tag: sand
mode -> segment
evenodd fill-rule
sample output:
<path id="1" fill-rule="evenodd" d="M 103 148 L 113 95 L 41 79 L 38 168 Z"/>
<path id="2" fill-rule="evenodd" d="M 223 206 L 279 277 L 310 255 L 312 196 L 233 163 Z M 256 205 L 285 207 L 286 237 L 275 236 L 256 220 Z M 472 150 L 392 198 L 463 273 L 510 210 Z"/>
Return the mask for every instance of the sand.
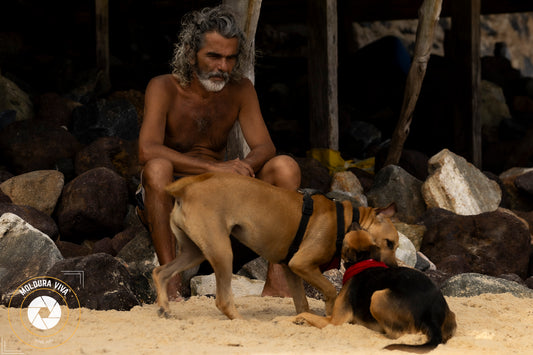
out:
<path id="1" fill-rule="evenodd" d="M 83 308 L 70 311 L 71 320 L 79 316 L 76 328 L 65 328 L 52 337 L 59 345 L 49 350 L 39 349 L 33 346 L 47 347 L 45 342 L 27 345 L 16 336 L 12 324 L 23 313 L 17 309 L 0 307 L 0 354 L 238 354 L 383 354 L 400 353 L 396 351 L 381 350 L 384 346 L 394 343 L 421 343 L 425 338 L 421 335 L 407 335 L 395 340 L 388 339 L 383 335 L 358 325 L 329 326 L 321 330 L 307 325 L 295 325 L 291 320 L 295 313 L 291 299 L 264 297 L 242 297 L 236 299 L 237 307 L 246 320 L 229 320 L 216 309 L 214 299 L 206 297 L 193 297 L 186 301 L 172 303 L 171 309 L 176 318 L 170 319 L 159 318 L 156 314 L 157 307 L 153 304 L 136 307 L 129 311 L 97 311 Z M 533 299 L 515 297 L 509 294 L 485 294 L 480 296 L 465 298 L 447 298 L 450 308 L 456 313 L 458 325 L 456 335 L 445 344 L 439 345 L 431 354 L 533 354 Z M 320 300 L 309 299 L 312 311 L 323 312 L 323 304 Z M 66 338 L 59 342 L 62 335 Z"/>

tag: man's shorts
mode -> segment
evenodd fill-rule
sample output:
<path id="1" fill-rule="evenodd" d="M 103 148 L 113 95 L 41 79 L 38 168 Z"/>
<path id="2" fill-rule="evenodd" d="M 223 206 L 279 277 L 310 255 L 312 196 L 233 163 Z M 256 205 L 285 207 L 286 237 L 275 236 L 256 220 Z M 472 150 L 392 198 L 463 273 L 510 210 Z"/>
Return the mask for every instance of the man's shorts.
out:
<path id="1" fill-rule="evenodd" d="M 140 210 L 144 211 L 145 208 L 144 203 L 145 195 L 145 191 L 142 182 L 142 177 L 143 171 L 141 171 L 140 176 L 140 182 L 137 188 L 135 195 L 135 199 L 137 206 Z M 175 181 L 183 177 L 184 176 L 179 176 L 175 175 L 174 177 L 174 181 Z"/>

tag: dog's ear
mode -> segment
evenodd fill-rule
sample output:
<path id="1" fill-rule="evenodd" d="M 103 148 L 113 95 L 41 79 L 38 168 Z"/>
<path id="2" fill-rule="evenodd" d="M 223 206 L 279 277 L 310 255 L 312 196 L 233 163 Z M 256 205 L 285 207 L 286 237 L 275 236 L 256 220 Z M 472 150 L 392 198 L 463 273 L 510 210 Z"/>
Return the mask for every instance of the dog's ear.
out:
<path id="1" fill-rule="evenodd" d="M 397 211 L 395 202 L 393 202 L 388 205 L 388 206 L 380 208 L 376 208 L 375 211 L 376 215 L 381 215 L 388 218 L 394 216 Z"/>

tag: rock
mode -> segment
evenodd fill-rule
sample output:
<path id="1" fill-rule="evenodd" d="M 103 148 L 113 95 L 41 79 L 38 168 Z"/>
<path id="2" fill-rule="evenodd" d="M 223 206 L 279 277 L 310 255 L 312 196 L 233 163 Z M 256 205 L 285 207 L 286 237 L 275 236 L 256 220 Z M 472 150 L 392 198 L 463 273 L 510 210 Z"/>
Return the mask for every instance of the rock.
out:
<path id="1" fill-rule="evenodd" d="M 123 229 L 123 224 L 127 211 L 128 193 L 125 180 L 110 169 L 104 168 L 96 168 L 77 177 L 65 186 L 58 206 L 57 215 L 59 229 L 63 240 L 80 243 L 85 239 L 99 239 L 112 236 Z"/>
<path id="2" fill-rule="evenodd" d="M 331 185 L 331 176 L 330 176 L 327 168 L 321 164 L 318 160 L 311 158 L 294 158 L 298 163 L 301 170 L 301 181 L 300 188 L 316 189 L 324 193 L 328 192 Z"/>
<path id="3" fill-rule="evenodd" d="M 238 269 L 237 275 L 246 277 L 250 279 L 254 279 L 261 280 L 265 281 L 267 276 L 268 268 L 268 263 L 263 257 L 259 257 L 247 263 L 239 270 Z"/>
<path id="4" fill-rule="evenodd" d="M 16 111 L 12 110 L 3 110 L 5 111 L 0 111 L 0 130 L 6 127 L 10 124 L 16 121 Z"/>
<path id="5" fill-rule="evenodd" d="M 126 311 L 140 304 L 131 288 L 133 279 L 123 264 L 110 255 L 101 253 L 81 257 L 71 258 L 62 260 L 58 262 L 47 272 L 47 276 L 57 278 L 63 281 L 72 287 L 78 298 L 81 307 L 98 310 L 115 310 Z M 64 273 L 65 270 L 75 270 L 78 274 Z"/>
<path id="6" fill-rule="evenodd" d="M 399 244 L 395 254 L 397 259 L 402 262 L 407 266 L 412 268 L 415 267 L 417 260 L 417 253 L 416 249 L 410 240 L 405 236 L 402 233 L 398 232 L 399 236 Z"/>
<path id="7" fill-rule="evenodd" d="M 72 113 L 75 108 L 81 106 L 80 103 L 52 92 L 47 92 L 35 98 L 35 119 L 42 120 L 55 125 L 68 127 L 70 123 Z"/>
<path id="8" fill-rule="evenodd" d="M 135 237 L 118 252 L 117 258 L 123 260 L 127 268 L 133 279 L 132 285 L 132 289 L 139 301 L 146 303 L 153 303 L 156 299 L 157 295 L 152 278 L 152 270 L 159 265 L 158 259 L 149 234 L 144 228 L 137 228 Z"/>
<path id="9" fill-rule="evenodd" d="M 526 194 L 520 191 L 515 183 L 516 179 L 517 179 L 522 175 L 533 173 L 533 168 L 522 168 L 516 167 L 507 170 L 501 173 L 499 177 L 503 185 L 508 197 L 510 208 L 511 210 L 529 211 L 533 210 L 533 200 L 529 194 Z M 519 183 L 521 187 L 524 183 Z"/>
<path id="10" fill-rule="evenodd" d="M 0 131 L 0 156 L 4 161 L 9 170 L 17 175 L 37 170 L 55 170 L 61 166 L 62 160 L 69 159 L 73 159 L 77 151 L 81 150 L 81 145 L 70 132 L 62 128 L 43 121 L 28 120 L 14 122 Z"/>
<path id="11" fill-rule="evenodd" d="M 414 267 L 415 268 L 422 271 L 426 271 L 430 270 L 432 271 L 436 270 L 436 266 L 422 253 L 421 252 L 417 252 L 416 257 L 416 263 Z"/>
<path id="12" fill-rule="evenodd" d="M 425 211 L 425 205 L 420 190 L 422 182 L 406 172 L 405 170 L 398 166 L 393 165 L 389 165 L 378 172 L 375 177 L 373 186 L 367 194 L 369 205 L 375 207 L 385 207 L 394 201 L 397 211 L 395 216 L 402 221 L 408 223 L 415 223 Z"/>
<path id="13" fill-rule="evenodd" d="M 428 175 L 428 163 L 429 157 L 424 153 L 416 150 L 408 149 L 403 149 L 400 157 L 400 161 L 396 165 L 402 168 L 411 175 L 417 179 L 421 181 L 425 181 Z M 388 154 L 389 146 L 390 145 L 386 145 L 377 152 L 375 160 L 375 170 L 380 171 L 384 166 Z"/>
<path id="14" fill-rule="evenodd" d="M 331 282 L 336 289 L 338 294 L 342 287 L 343 273 L 338 269 L 331 269 L 324 272 L 323 276 Z M 306 296 L 312 298 L 320 300 L 324 300 L 323 294 L 314 287 L 305 281 L 304 280 L 304 285 Z"/>
<path id="15" fill-rule="evenodd" d="M 0 215 L 3 215 L 5 213 L 11 213 L 16 215 L 35 228 L 49 237 L 53 240 L 57 239 L 59 232 L 58 227 L 54 219 L 47 214 L 38 210 L 35 208 L 30 206 L 16 205 L 12 203 L 0 203 Z"/>
<path id="16" fill-rule="evenodd" d="M 117 137 L 126 140 L 134 140 L 138 138 L 139 128 L 137 113 L 135 108 L 131 103 L 124 99 L 109 100 L 101 99 L 93 103 L 90 103 L 75 109 L 72 114 L 72 122 L 70 127 L 73 134 L 81 143 L 88 144 L 101 137 Z"/>
<path id="17" fill-rule="evenodd" d="M 520 175 L 516 177 L 514 183 L 516 187 L 519 191 L 523 191 L 531 197 L 533 197 L 533 170 L 528 172 Z"/>
<path id="18" fill-rule="evenodd" d="M 363 188 L 364 192 L 367 192 L 372 187 L 374 180 L 374 174 L 366 171 L 362 169 L 355 167 L 351 167 L 347 169 L 349 170 L 348 171 L 352 172 L 358 179 Z"/>
<path id="19" fill-rule="evenodd" d="M 501 87 L 491 82 L 485 80 L 481 80 L 479 93 L 480 97 L 479 112 L 482 128 L 484 138 L 489 139 L 492 141 L 498 141 L 498 130 L 502 120 L 511 118 L 511 114 Z"/>
<path id="20" fill-rule="evenodd" d="M 75 170 L 78 175 L 98 167 L 105 167 L 114 171 L 123 177 L 128 179 L 139 174 L 140 172 L 137 153 L 137 142 L 127 141 L 117 137 L 103 137 L 97 139 L 79 152 L 76 156 L 75 161 Z"/>
<path id="21" fill-rule="evenodd" d="M 531 239 L 527 224 L 509 211 L 502 209 L 471 216 L 463 216 L 441 209 L 429 209 L 424 218 L 424 224 L 427 229 L 420 249 L 429 259 L 433 261 L 439 270 L 453 275 L 466 272 L 472 272 L 495 276 L 510 273 L 518 274 L 522 279 L 527 277 Z"/>
<path id="22" fill-rule="evenodd" d="M 510 293 L 517 297 L 521 298 L 526 297 L 533 298 L 533 290 L 512 281 L 475 273 L 466 273 L 451 277 L 443 284 L 441 289 L 444 295 L 450 297 L 471 297 L 486 293 L 495 294 L 506 293 Z"/>
<path id="23" fill-rule="evenodd" d="M 116 256 L 116 253 L 112 245 L 111 238 L 107 237 L 95 241 L 93 245 L 92 253 L 103 253 L 108 254 L 112 256 Z"/>
<path id="24" fill-rule="evenodd" d="M 333 175 L 330 191 L 333 192 L 339 192 L 344 193 L 349 196 L 353 198 L 357 201 L 358 206 L 368 206 L 367 199 L 364 194 L 364 190 L 361 184 L 355 174 L 349 171 L 345 171 L 341 172 L 338 172 Z"/>
<path id="25" fill-rule="evenodd" d="M 70 258 L 84 256 L 91 254 L 91 249 L 85 245 L 81 245 L 74 243 L 59 240 L 55 242 L 55 243 L 64 258 Z"/>
<path id="26" fill-rule="evenodd" d="M 0 189 L 7 195 L 8 195 L 14 204 L 30 206 L 50 216 L 54 210 L 57 202 L 64 186 L 64 176 L 61 172 L 54 170 L 38 170 L 16 176 L 0 184 Z"/>
<path id="27" fill-rule="evenodd" d="M 428 208 L 433 208 L 437 207 L 449 210 L 461 215 L 475 215 L 496 210 L 501 200 L 501 191 L 497 183 L 489 179 L 471 164 L 461 157 L 454 154 L 448 150 L 444 149 L 429 160 L 430 177 L 422 184 L 422 194 Z"/>
<path id="28" fill-rule="evenodd" d="M 50 238 L 30 225 L 18 216 L 11 213 L 5 213 L 0 218 L 0 249 L 2 256 L 0 259 L 0 288 L 2 291 L 2 296 L 1 303 L 5 306 L 11 297 L 12 293 L 20 284 L 33 277 L 44 275 L 57 262 L 64 259 L 58 249 Z"/>
<path id="29" fill-rule="evenodd" d="M 400 233 L 407 237 L 411 242 L 414 246 L 417 251 L 420 250 L 421 245 L 423 236 L 427 228 L 423 225 L 408 224 L 400 222 L 392 222 L 398 231 Z"/>
<path id="30" fill-rule="evenodd" d="M 13 177 L 14 175 L 8 171 L 1 169 L 0 170 L 0 183 L 2 183 L 7 180 Z"/>
<path id="31" fill-rule="evenodd" d="M 260 296 L 264 287 L 265 282 L 260 280 L 254 280 L 238 275 L 232 275 L 231 287 L 235 297 L 256 296 Z M 191 294 L 194 296 L 201 296 L 216 295 L 216 282 L 214 273 L 209 275 L 204 275 L 196 276 L 191 279 Z"/>
<path id="32" fill-rule="evenodd" d="M 16 121 L 28 120 L 32 118 L 34 114 L 33 109 L 33 105 L 29 96 L 12 81 L 0 75 L 0 111 L 13 110 L 16 112 Z"/>

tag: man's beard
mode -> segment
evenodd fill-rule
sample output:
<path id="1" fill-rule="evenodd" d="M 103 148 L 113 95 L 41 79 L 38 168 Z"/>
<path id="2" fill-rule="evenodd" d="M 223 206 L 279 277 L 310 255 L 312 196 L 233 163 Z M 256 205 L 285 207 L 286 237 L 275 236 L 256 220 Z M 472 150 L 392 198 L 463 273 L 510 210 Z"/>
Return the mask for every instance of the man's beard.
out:
<path id="1" fill-rule="evenodd" d="M 198 78 L 200 83 L 207 91 L 212 92 L 218 92 L 222 90 L 229 81 L 230 77 L 228 73 L 224 72 L 206 72 L 202 71 L 197 68 L 196 70 L 196 74 Z M 214 77 L 223 79 L 223 81 L 213 81 L 210 79 Z"/>

